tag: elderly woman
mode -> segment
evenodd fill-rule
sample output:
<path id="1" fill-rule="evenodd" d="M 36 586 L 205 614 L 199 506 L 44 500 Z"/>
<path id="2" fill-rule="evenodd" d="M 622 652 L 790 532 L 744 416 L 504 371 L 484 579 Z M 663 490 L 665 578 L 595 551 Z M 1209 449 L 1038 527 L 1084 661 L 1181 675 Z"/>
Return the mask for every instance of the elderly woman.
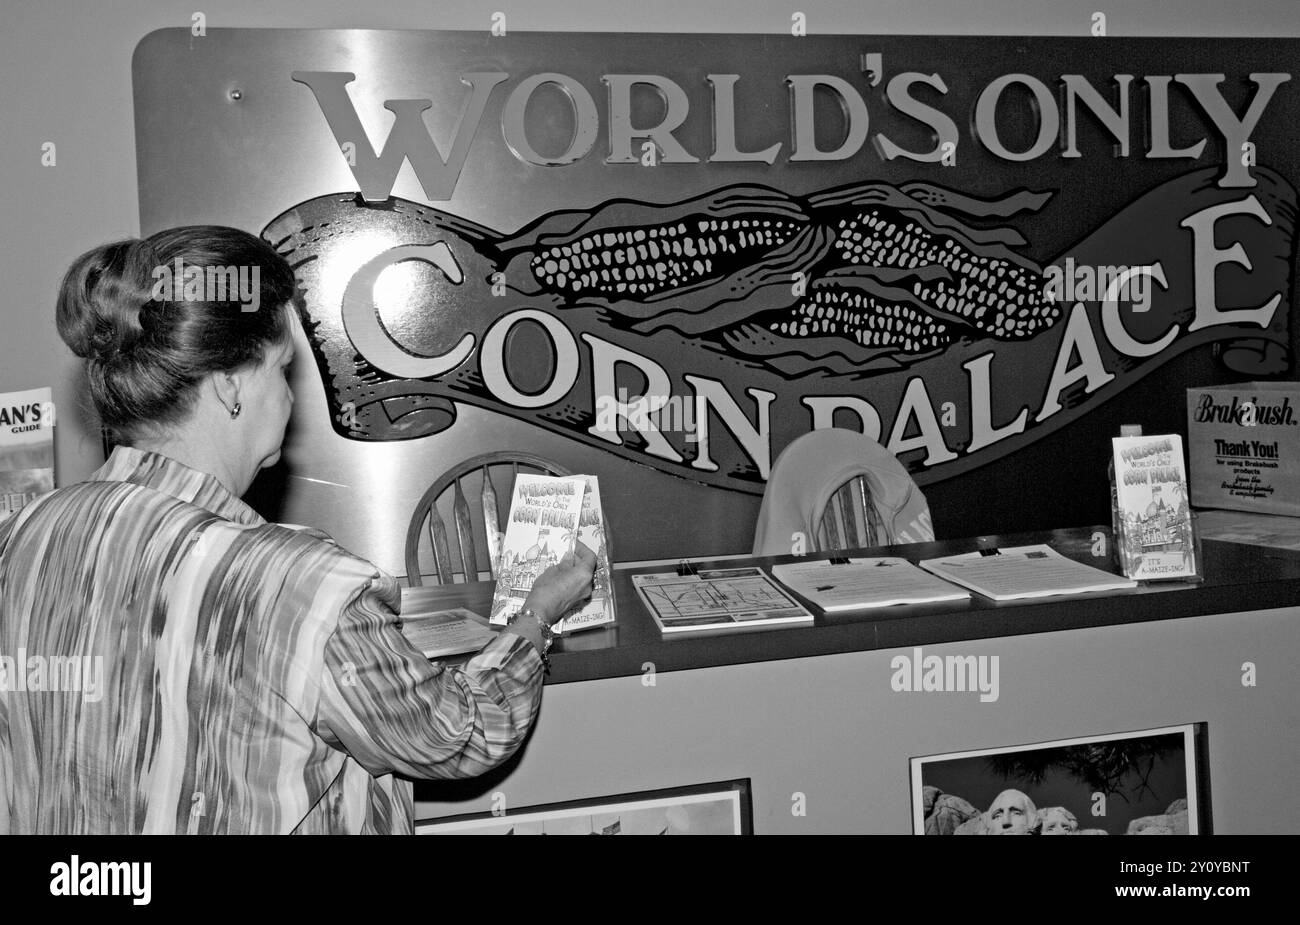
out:
<path id="1" fill-rule="evenodd" d="M 539 577 L 519 617 L 460 669 L 428 663 L 400 634 L 396 580 L 316 531 L 267 523 L 240 499 L 259 470 L 277 462 L 294 397 L 285 376 L 293 357 L 293 271 L 264 241 L 234 229 L 207 226 L 176 229 L 95 249 L 75 261 L 63 283 L 56 316 L 61 337 L 85 361 L 90 394 L 101 421 L 121 445 L 88 481 L 45 495 L 0 526 L 0 652 L 59 658 L 103 657 L 103 693 L 97 700 L 76 692 L 32 692 L 0 698 L 0 833 L 235 833 L 408 832 L 412 825 L 412 778 L 458 778 L 480 774 L 508 758 L 526 737 L 538 710 L 549 625 L 590 593 L 594 556 L 583 547 Z M 156 290 L 156 270 L 179 261 L 183 267 L 256 270 L 261 308 L 197 299 L 195 292 Z"/>

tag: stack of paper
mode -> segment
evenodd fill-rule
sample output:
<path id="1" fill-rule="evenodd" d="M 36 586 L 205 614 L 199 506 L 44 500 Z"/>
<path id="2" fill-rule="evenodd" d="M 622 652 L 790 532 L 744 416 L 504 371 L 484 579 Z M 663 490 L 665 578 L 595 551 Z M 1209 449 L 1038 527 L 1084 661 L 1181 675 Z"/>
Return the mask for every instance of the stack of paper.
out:
<path id="1" fill-rule="evenodd" d="M 1132 588 L 1137 587 L 1137 582 L 1075 561 L 1061 555 L 1045 544 L 996 550 L 988 550 L 921 561 L 922 567 L 947 580 L 971 589 L 984 596 L 999 601 Z"/>
<path id="2" fill-rule="evenodd" d="M 466 609 L 436 610 L 429 609 L 429 596 L 442 590 L 441 588 L 402 588 L 402 632 L 406 639 L 427 658 L 441 658 L 478 651 L 495 637 L 496 633 L 490 629 L 486 619 Z"/>
<path id="3" fill-rule="evenodd" d="M 908 604 L 915 604 L 969 599 L 969 593 L 918 568 L 905 559 L 893 557 L 882 557 L 811 561 L 772 566 L 773 575 L 782 583 L 826 612 L 836 612 Z"/>

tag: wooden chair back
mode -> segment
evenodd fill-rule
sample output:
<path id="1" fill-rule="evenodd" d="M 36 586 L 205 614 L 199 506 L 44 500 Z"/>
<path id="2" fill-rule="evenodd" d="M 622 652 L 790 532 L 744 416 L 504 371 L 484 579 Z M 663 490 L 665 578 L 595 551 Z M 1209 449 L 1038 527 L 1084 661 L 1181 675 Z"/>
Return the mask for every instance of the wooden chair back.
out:
<path id="1" fill-rule="evenodd" d="M 499 452 L 476 456 L 457 465 L 433 482 L 416 507 L 408 527 L 405 551 L 408 584 L 420 587 L 426 574 L 420 559 L 433 564 L 428 577 L 442 584 L 454 583 L 458 574 L 463 582 L 492 579 L 497 531 L 504 531 L 516 477 L 521 472 L 559 476 L 572 474 L 558 464 L 534 454 Z"/>
<path id="2" fill-rule="evenodd" d="M 895 541 L 882 521 L 872 499 L 870 489 L 865 478 L 858 476 L 846 482 L 832 494 L 820 519 L 817 541 L 819 551 L 841 550 L 888 545 Z"/>

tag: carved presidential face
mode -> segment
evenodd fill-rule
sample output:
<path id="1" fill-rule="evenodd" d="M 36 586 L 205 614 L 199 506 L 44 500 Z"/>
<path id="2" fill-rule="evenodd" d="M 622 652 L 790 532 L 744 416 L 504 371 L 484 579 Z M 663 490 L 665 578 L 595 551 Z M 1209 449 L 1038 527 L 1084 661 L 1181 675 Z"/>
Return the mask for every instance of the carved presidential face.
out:
<path id="1" fill-rule="evenodd" d="M 988 833 L 996 835 L 1019 835 L 1028 834 L 1036 817 L 1036 809 L 1032 801 L 1022 792 L 1012 789 L 1008 789 L 999 794 L 992 803 L 986 815 Z"/>
<path id="2" fill-rule="evenodd" d="M 1078 826 L 1077 821 L 1073 814 L 1062 807 L 1051 807 L 1042 811 L 1040 834 L 1045 835 L 1069 835 L 1074 833 Z"/>

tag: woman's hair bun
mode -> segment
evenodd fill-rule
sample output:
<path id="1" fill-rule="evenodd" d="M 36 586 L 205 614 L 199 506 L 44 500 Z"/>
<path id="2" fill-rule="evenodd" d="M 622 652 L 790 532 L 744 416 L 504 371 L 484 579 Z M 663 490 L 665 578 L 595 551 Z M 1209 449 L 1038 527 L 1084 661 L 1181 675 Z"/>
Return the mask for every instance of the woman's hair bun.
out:
<path id="1" fill-rule="evenodd" d="M 157 263 L 145 241 L 123 240 L 94 248 L 75 260 L 63 280 L 57 304 L 56 318 L 59 334 L 77 356 L 103 362 L 122 356 L 132 349 L 142 334 L 141 310 L 151 298 L 153 268 Z"/>

